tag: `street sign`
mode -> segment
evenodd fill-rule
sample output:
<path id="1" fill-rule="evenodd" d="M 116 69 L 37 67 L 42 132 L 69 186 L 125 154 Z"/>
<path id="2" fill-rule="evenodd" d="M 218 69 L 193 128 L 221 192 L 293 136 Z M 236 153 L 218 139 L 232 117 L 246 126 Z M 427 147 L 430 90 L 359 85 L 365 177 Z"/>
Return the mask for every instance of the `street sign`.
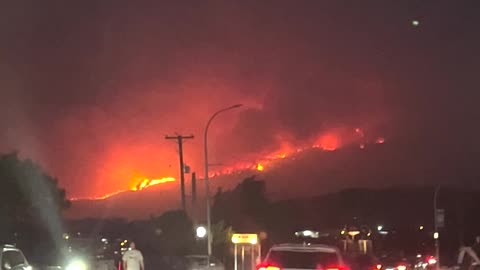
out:
<path id="1" fill-rule="evenodd" d="M 258 240 L 258 238 L 257 234 L 233 234 L 231 239 L 232 243 L 237 244 L 257 244 Z"/>
<path id="2" fill-rule="evenodd" d="M 436 215 L 435 220 L 437 228 L 443 228 L 445 224 L 445 210 L 443 209 L 436 209 Z"/>

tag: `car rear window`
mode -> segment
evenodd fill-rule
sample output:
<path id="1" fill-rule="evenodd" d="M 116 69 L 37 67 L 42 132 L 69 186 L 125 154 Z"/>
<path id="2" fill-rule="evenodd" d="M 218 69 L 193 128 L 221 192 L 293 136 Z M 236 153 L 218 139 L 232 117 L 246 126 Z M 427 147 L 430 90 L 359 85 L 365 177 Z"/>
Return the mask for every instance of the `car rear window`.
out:
<path id="1" fill-rule="evenodd" d="M 271 250 L 268 256 L 267 262 L 277 265 L 282 268 L 312 269 L 332 267 L 339 267 L 339 261 L 336 253 L 319 252 L 317 251 L 313 252 L 297 251 L 289 251 Z"/>
<path id="2" fill-rule="evenodd" d="M 201 266 L 206 266 L 208 262 L 207 258 L 197 257 L 190 257 L 187 259 L 190 264 L 193 264 Z"/>
<path id="3" fill-rule="evenodd" d="M 26 263 L 25 258 L 21 252 L 13 250 L 8 250 L 10 251 L 5 251 L 3 254 L 3 262 L 4 264 L 7 263 L 9 264 L 11 268 L 21 265 L 25 264 Z"/>

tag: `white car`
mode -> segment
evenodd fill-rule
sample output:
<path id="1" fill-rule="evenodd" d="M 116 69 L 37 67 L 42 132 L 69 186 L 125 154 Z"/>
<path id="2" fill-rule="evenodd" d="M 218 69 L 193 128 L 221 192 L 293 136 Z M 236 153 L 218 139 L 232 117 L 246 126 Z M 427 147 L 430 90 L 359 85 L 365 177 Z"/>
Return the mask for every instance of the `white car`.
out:
<path id="1" fill-rule="evenodd" d="M 259 270 L 277 270 L 300 269 L 325 270 L 347 270 L 348 268 L 345 264 L 340 251 L 335 247 L 323 245 L 297 244 L 283 244 L 279 245 L 274 245 L 269 251 L 264 261 L 256 268 Z"/>
<path id="2" fill-rule="evenodd" d="M 0 248 L 1 249 L 0 256 L 1 269 L 4 270 L 32 270 L 32 268 L 25 257 L 21 250 L 18 249 L 13 246 L 9 245 L 1 245 Z"/>

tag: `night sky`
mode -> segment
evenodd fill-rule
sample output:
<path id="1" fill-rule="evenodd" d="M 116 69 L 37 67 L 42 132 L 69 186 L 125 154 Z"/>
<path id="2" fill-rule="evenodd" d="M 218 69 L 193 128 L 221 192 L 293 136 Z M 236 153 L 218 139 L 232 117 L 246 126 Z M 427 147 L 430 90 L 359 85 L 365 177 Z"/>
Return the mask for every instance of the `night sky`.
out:
<path id="1" fill-rule="evenodd" d="M 174 141 L 165 141 L 164 136 L 179 134 L 197 136 L 185 144 L 185 160 L 197 173 L 202 173 L 202 133 L 206 121 L 216 110 L 238 103 L 244 104 L 243 108 L 223 114 L 212 125 L 210 137 L 211 162 L 228 164 L 255 159 L 284 147 L 313 141 L 326 134 L 337 136 L 345 130 L 360 128 L 368 136 L 382 136 L 389 143 L 430 153 L 432 158 L 446 157 L 443 165 L 457 171 L 466 166 L 465 160 L 478 165 L 480 149 L 479 105 L 480 91 L 480 5 L 477 1 L 150 1 L 37 1 L 4 1 L 0 6 L 0 152 L 19 151 L 22 155 L 38 162 L 64 186 L 72 197 L 98 196 L 129 188 L 142 178 L 178 177 L 177 149 Z M 345 138 L 339 138 L 339 148 L 350 141 Z"/>

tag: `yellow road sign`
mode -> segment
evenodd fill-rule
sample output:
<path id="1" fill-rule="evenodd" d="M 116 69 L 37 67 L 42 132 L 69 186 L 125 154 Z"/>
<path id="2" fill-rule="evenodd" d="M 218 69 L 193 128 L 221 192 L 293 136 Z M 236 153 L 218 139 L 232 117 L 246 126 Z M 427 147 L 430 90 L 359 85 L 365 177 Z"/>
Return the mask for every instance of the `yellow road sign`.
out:
<path id="1" fill-rule="evenodd" d="M 257 234 L 233 234 L 231 239 L 232 243 L 237 244 L 253 244 L 253 245 L 258 243 L 258 238 Z"/>

